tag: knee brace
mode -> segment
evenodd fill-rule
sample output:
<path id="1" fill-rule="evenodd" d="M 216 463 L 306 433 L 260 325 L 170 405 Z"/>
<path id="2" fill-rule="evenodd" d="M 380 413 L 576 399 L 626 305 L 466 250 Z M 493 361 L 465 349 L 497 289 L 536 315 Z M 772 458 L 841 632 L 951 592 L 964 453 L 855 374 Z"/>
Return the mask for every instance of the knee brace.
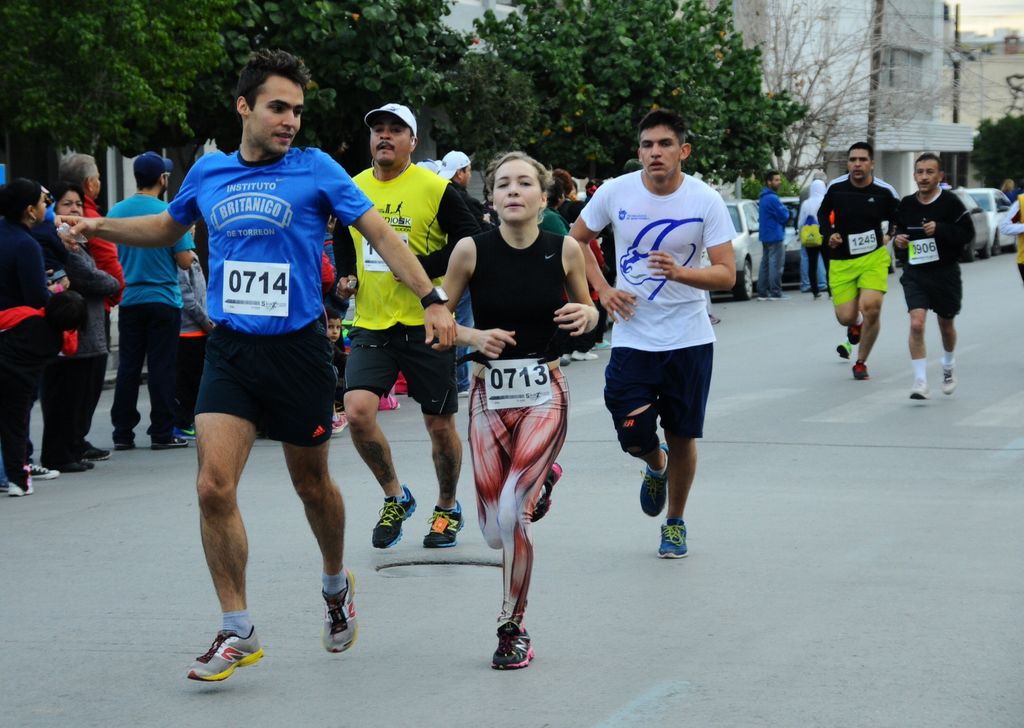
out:
<path id="1" fill-rule="evenodd" d="M 657 414 L 656 409 L 652 406 L 638 413 L 615 419 L 614 422 L 619 442 L 623 451 L 636 457 L 650 452 L 659 448 L 660 442 L 657 432 Z"/>

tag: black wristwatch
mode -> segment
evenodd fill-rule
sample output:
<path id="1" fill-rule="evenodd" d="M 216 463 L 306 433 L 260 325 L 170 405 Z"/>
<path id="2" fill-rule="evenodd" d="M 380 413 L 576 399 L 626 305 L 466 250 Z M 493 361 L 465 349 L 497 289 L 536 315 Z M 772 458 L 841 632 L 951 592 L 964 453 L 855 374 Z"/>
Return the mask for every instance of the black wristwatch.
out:
<path id="1" fill-rule="evenodd" d="M 437 304 L 445 305 L 448 301 L 449 297 L 441 287 L 434 287 L 429 293 L 420 299 L 421 304 L 424 309 L 428 308 L 430 305 Z"/>

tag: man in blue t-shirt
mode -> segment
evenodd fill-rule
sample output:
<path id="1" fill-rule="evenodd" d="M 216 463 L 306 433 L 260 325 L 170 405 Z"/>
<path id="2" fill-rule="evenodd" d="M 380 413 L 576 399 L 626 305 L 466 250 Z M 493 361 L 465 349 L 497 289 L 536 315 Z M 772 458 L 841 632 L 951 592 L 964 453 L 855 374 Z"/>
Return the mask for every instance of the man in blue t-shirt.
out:
<path id="1" fill-rule="evenodd" d="M 195 418 L 199 458 L 198 491 L 204 551 L 222 611 L 222 626 L 209 650 L 192 664 L 187 677 L 207 681 L 224 680 L 238 667 L 256 663 L 264 654 L 248 614 L 245 587 L 247 540 L 236 497 L 240 477 L 260 424 L 271 438 L 282 441 L 287 468 L 322 553 L 325 608 L 321 643 L 331 653 L 349 649 L 357 635 L 353 575 L 343 567 L 344 504 L 327 466 L 336 377 L 324 326 L 320 279 L 323 234 L 330 214 L 366 237 L 399 279 L 420 298 L 425 310 L 425 338 L 443 349 L 452 346 L 456 324 L 420 264 L 338 163 L 319 150 L 290 147 L 299 130 L 309 72 L 299 60 L 284 51 L 264 49 L 254 53 L 240 75 L 234 102 L 243 127 L 239 151 L 205 155 L 193 166 L 169 209 L 157 215 L 124 219 L 57 217 L 72 225 L 72 234 L 102 235 L 132 246 L 161 247 L 181 237 L 200 216 L 210 231 L 208 311 L 216 326 L 209 339 Z"/>
<path id="2" fill-rule="evenodd" d="M 151 411 L 149 433 L 153 450 L 187 447 L 187 441 L 173 434 L 173 420 L 175 404 L 176 360 L 182 301 L 177 274 L 178 267 L 186 271 L 191 263 L 194 244 L 191 234 L 187 232 L 171 246 L 163 248 L 138 248 L 118 244 L 118 256 L 123 268 L 125 287 L 118 315 L 119 352 L 117 376 L 111 414 L 115 450 L 127 450 L 135 448 L 134 429 L 141 419 L 137 404 L 143 364 L 148 362 L 148 385 Z M 154 152 L 146 152 L 135 159 L 133 167 L 138 193 L 113 206 L 107 215 L 112 218 L 128 218 L 162 213 L 169 205 L 162 200 L 173 163 Z"/>

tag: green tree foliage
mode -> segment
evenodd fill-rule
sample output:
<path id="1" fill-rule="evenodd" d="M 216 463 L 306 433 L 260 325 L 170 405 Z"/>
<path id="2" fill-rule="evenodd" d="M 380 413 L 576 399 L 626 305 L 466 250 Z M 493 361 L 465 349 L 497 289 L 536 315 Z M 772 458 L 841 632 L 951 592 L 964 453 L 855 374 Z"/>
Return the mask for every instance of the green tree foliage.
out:
<path id="1" fill-rule="evenodd" d="M 756 200 L 759 199 L 761 191 L 765 186 L 763 177 L 751 176 L 743 179 L 741 192 L 743 198 Z M 801 188 L 799 184 L 790 180 L 783 175 L 781 187 L 776 191 L 780 197 L 797 196 L 801 195 Z"/>
<path id="2" fill-rule="evenodd" d="M 502 61 L 492 70 L 495 77 L 514 69 L 531 77 L 543 119 L 534 132 L 530 150 L 548 163 L 590 173 L 617 172 L 624 161 L 636 154 L 635 124 L 646 111 L 659 107 L 675 109 L 687 118 L 694 151 L 687 168 L 721 180 L 765 168 L 782 145 L 782 131 L 803 112 L 786 97 L 762 94 L 759 50 L 744 48 L 741 37 L 734 31 L 729 2 L 710 10 L 703 0 L 653 3 L 648 0 L 566 0 L 556 3 L 539 0 L 523 0 L 518 13 L 500 22 L 491 12 L 475 25 L 478 34 Z"/>
<path id="3" fill-rule="evenodd" d="M 476 167 L 482 170 L 500 152 L 525 148 L 533 142 L 540 119 L 540 112 L 531 79 L 523 73 L 514 69 L 505 69 L 500 73 L 495 72 L 501 65 L 494 53 L 473 53 L 466 54 L 461 63 L 449 73 L 451 92 L 444 103 L 448 111 L 448 120 L 440 120 L 435 124 L 433 138 L 437 142 L 439 153 L 452 149 L 468 150 L 474 154 Z"/>
<path id="4" fill-rule="evenodd" d="M 340 155 L 352 147 L 358 160 L 366 158 L 366 129 L 362 121 L 366 111 L 391 101 L 403 102 L 418 113 L 426 105 L 444 97 L 449 87 L 446 74 L 455 65 L 468 46 L 467 38 L 442 24 L 450 5 L 444 0 L 378 0 L 372 3 L 319 0 L 236 0 L 233 11 L 238 19 L 222 28 L 225 60 L 199 78 L 190 108 L 189 125 L 194 132 L 190 140 L 199 143 L 213 138 L 221 149 L 233 150 L 239 143 L 239 125 L 235 112 L 234 90 L 238 73 L 252 51 L 260 47 L 281 48 L 300 56 L 311 70 L 313 81 L 307 90 L 303 126 L 296 144 L 317 145 Z"/>
<path id="5" fill-rule="evenodd" d="M 1006 116 L 996 121 L 985 119 L 979 125 L 971 158 L 988 186 L 998 187 L 1004 179 L 1009 178 L 1020 181 L 1022 173 L 1021 160 L 1024 160 L 1024 116 Z"/>
<path id="6" fill-rule="evenodd" d="M 186 127 L 186 107 L 199 70 L 219 63 L 224 54 L 216 23 L 211 25 L 208 18 L 228 18 L 232 0 L 119 0 L 115 3 L 92 0 L 69 3 L 40 2 L 36 0 L 4 0 L 0 5 L 0 96 L 5 100 L 0 109 L 0 129 L 32 134 L 55 146 L 91 150 L 113 144 L 128 152 L 141 150 L 144 140 L 158 129 Z"/>

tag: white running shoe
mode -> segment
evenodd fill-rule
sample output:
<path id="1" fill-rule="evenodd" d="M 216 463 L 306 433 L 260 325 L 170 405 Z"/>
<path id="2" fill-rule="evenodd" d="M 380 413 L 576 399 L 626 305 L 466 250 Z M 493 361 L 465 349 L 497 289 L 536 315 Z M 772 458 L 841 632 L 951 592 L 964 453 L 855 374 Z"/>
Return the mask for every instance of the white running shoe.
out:
<path id="1" fill-rule="evenodd" d="M 13 482 L 8 481 L 6 494 L 11 497 L 19 497 L 32 494 L 34 490 L 32 485 L 31 478 L 29 478 L 25 487 L 23 487 Z"/>
<path id="2" fill-rule="evenodd" d="M 910 394 L 910 398 L 916 400 L 925 400 L 929 399 L 929 390 L 925 380 L 917 379 L 915 381 Z"/>
<path id="3" fill-rule="evenodd" d="M 322 635 L 322 645 L 328 652 L 339 653 L 349 649 L 357 639 L 358 629 L 356 614 L 353 600 L 355 591 L 354 576 L 350 570 L 346 569 L 346 589 L 342 594 L 329 596 L 324 594 L 325 604 L 325 614 Z"/>
<path id="4" fill-rule="evenodd" d="M 949 395 L 953 393 L 957 386 L 957 379 L 954 368 L 943 368 L 943 375 L 942 390 L 945 395 Z"/>
<path id="5" fill-rule="evenodd" d="M 583 361 L 596 360 L 600 357 L 596 354 L 589 352 L 575 351 L 571 353 L 571 359 L 575 361 Z"/>

